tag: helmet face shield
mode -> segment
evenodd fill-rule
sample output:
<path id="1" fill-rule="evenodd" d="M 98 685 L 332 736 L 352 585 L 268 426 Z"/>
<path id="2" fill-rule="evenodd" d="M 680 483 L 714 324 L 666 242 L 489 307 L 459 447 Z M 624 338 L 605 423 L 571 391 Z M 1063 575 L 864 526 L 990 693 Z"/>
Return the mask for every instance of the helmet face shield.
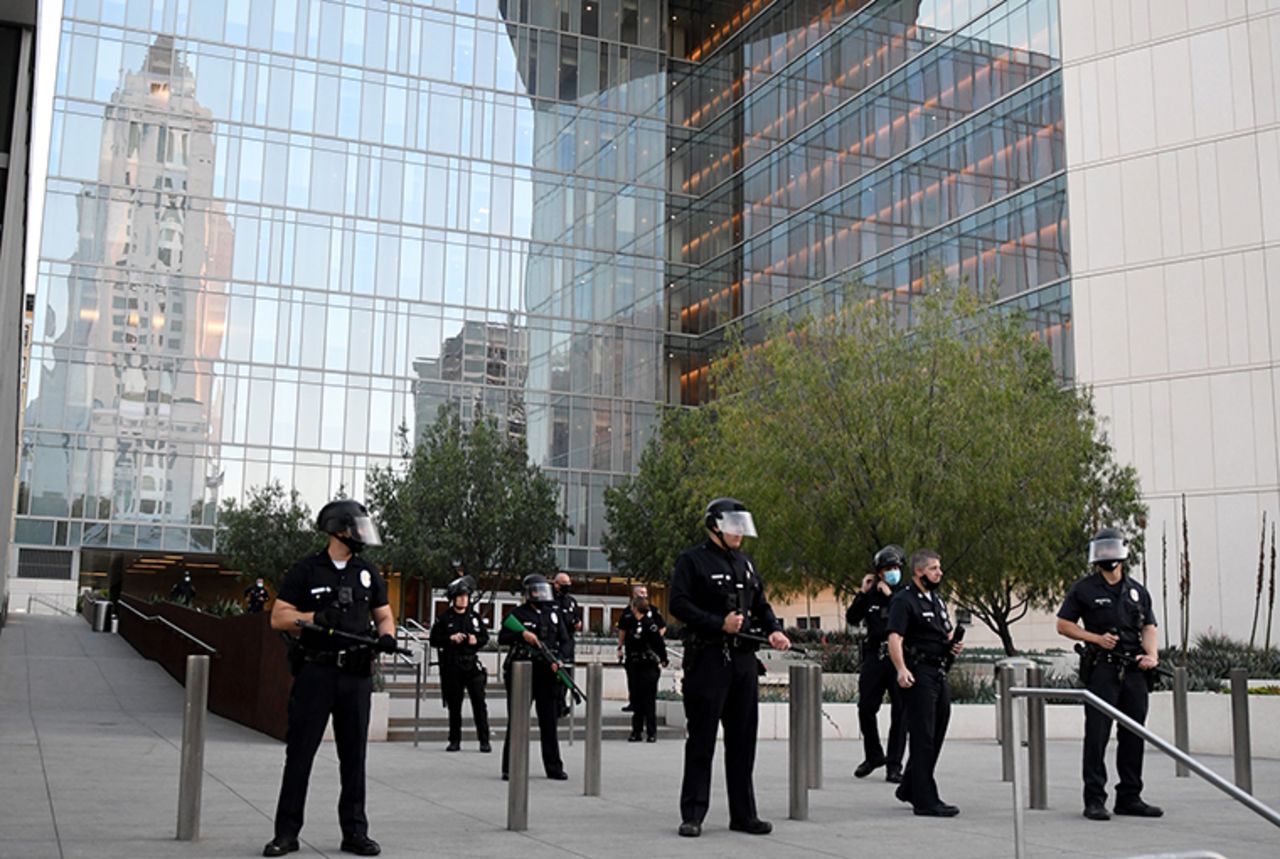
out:
<path id="1" fill-rule="evenodd" d="M 528 599 L 533 602 L 542 603 L 550 603 L 553 599 L 553 595 L 551 585 L 545 581 L 532 583 L 526 587 L 526 594 Z"/>
<path id="2" fill-rule="evenodd" d="M 1114 562 L 1122 562 L 1128 559 L 1128 551 L 1124 540 L 1117 538 L 1094 539 L 1090 544 L 1088 561 L 1090 565 Z"/>
<path id="3" fill-rule="evenodd" d="M 368 546 L 378 546 L 382 545 L 378 529 L 369 516 L 354 516 L 350 529 L 351 537 Z"/>
<path id="4" fill-rule="evenodd" d="M 738 511 L 729 511 L 721 513 L 717 521 L 718 526 L 723 534 L 755 538 L 757 534 L 751 512 L 743 510 Z"/>

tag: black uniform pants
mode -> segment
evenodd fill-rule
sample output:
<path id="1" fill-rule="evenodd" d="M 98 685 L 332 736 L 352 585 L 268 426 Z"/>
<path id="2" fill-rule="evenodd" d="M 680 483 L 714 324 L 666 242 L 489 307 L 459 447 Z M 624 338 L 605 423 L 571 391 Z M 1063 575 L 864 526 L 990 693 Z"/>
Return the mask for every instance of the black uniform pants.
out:
<path id="1" fill-rule="evenodd" d="M 680 803 L 682 821 L 702 822 L 709 808 L 711 773 L 718 727 L 723 725 L 725 770 L 731 822 L 747 822 L 757 817 L 753 783 L 758 721 L 758 673 L 755 653 L 731 649 L 727 663 L 722 648 L 698 648 L 685 651 L 683 690 L 687 729 Z"/>
<path id="2" fill-rule="evenodd" d="M 289 700 L 285 766 L 275 819 L 276 838 L 296 838 L 303 827 L 306 797 L 312 765 L 329 719 L 332 714 L 341 783 L 337 814 L 344 837 L 367 835 L 368 824 L 365 812 L 365 765 L 372 684 L 372 677 L 347 673 L 335 666 L 304 663 L 293 684 Z"/>
<path id="3" fill-rule="evenodd" d="M 910 688 L 902 690 L 908 731 L 910 755 L 903 777 L 901 792 L 915 808 L 933 808 L 941 803 L 935 777 L 936 764 L 948 727 L 951 707 L 949 686 L 946 675 L 940 668 L 918 663 L 910 668 L 915 682 Z"/>
<path id="4" fill-rule="evenodd" d="M 656 736 L 656 698 L 661 673 L 661 669 L 658 663 L 649 659 L 633 659 L 626 664 L 626 672 L 629 696 L 629 701 L 632 707 L 632 735 L 639 736 L 643 731 L 650 737 Z"/>
<path id="5" fill-rule="evenodd" d="M 482 744 L 489 742 L 490 732 L 485 694 L 487 675 L 483 669 L 464 671 L 456 669 L 449 669 L 444 672 L 442 678 L 442 692 L 448 712 L 449 725 L 448 732 L 448 741 L 452 744 L 461 742 L 462 720 L 462 708 L 464 695 L 470 698 L 472 712 L 476 727 L 478 741 Z"/>
<path id="6" fill-rule="evenodd" d="M 562 685 L 544 663 L 534 661 L 533 666 L 532 681 L 533 703 L 540 735 L 541 753 L 545 772 L 549 774 L 563 770 L 563 765 L 558 746 L 557 725 L 559 698 L 558 688 Z M 511 670 L 504 670 L 504 683 L 507 693 L 509 719 L 516 705 L 511 693 Z M 504 774 L 509 772 L 509 758 L 510 732 L 509 727 L 504 740 L 502 758 L 502 770 Z"/>
<path id="7" fill-rule="evenodd" d="M 1130 667 L 1122 671 L 1119 666 L 1101 661 L 1095 666 L 1087 685 L 1087 689 L 1143 725 L 1148 712 L 1149 691 L 1145 672 Z M 1106 804 L 1106 775 L 1105 752 L 1114 720 L 1091 707 L 1086 707 L 1083 761 L 1084 803 Z M 1144 740 L 1121 726 L 1117 733 L 1116 765 L 1119 777 L 1116 793 L 1116 804 L 1122 806 L 1139 800 L 1143 786 L 1142 776 Z"/>
<path id="8" fill-rule="evenodd" d="M 880 647 L 875 647 L 864 655 L 858 683 L 858 717 L 864 745 L 864 759 L 868 761 L 886 761 L 890 766 L 901 767 L 906 744 L 906 730 L 902 692 L 897 683 L 897 672 L 889 658 L 880 656 Z M 881 744 L 878 728 L 877 716 L 886 691 L 889 695 L 891 717 L 887 755 Z"/>

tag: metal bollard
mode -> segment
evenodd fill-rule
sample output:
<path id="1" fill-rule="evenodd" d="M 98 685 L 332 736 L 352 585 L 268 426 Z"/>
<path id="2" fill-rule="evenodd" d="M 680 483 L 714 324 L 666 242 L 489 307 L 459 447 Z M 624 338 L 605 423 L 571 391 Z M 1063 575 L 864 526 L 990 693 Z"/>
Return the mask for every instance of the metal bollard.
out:
<path id="1" fill-rule="evenodd" d="M 419 742 L 420 708 L 422 696 L 423 662 L 426 654 L 423 652 L 423 659 L 419 660 L 416 666 L 415 687 L 414 722 L 413 738 L 414 748 L 418 748 Z"/>
<path id="2" fill-rule="evenodd" d="M 812 664 L 807 666 L 811 672 L 810 685 L 809 713 L 810 723 L 808 738 L 808 761 L 807 784 L 810 789 L 822 789 L 822 757 L 823 717 L 822 698 L 822 670 L 820 665 Z"/>
<path id="3" fill-rule="evenodd" d="M 1025 684 L 1028 668 L 1034 664 L 1030 659 L 1018 657 L 1004 659 L 999 662 L 998 687 L 1001 728 L 1000 735 L 1002 739 L 1002 781 L 1012 781 L 1013 776 L 1015 752 L 1017 748 L 1012 741 L 1013 700 L 1009 694 L 1009 688 Z"/>
<path id="4" fill-rule="evenodd" d="M 1015 700 L 1011 699 L 1012 711 L 1008 727 L 1006 747 L 1015 749 L 1018 753 L 1014 755 L 1013 770 L 1011 775 L 1013 800 L 1015 844 L 1015 859 L 1023 859 L 1026 855 L 1023 786 L 1026 780 L 1026 770 L 1020 751 L 1024 734 L 1023 727 L 1025 723 L 1027 702 L 1023 697 Z"/>
<path id="5" fill-rule="evenodd" d="M 575 700 L 572 694 L 567 694 L 569 712 L 568 715 L 568 746 L 572 748 L 574 741 L 574 736 L 576 729 L 576 715 Z M 566 672 L 572 677 L 572 666 L 566 668 Z"/>
<path id="6" fill-rule="evenodd" d="M 1250 722 L 1249 718 L 1248 669 L 1238 667 L 1231 669 L 1229 673 L 1231 688 L 1232 712 L 1232 730 L 1235 782 L 1240 789 L 1252 794 Z"/>
<path id="7" fill-rule="evenodd" d="M 207 710 L 210 658 L 206 655 L 188 655 L 186 664 L 185 693 L 176 840 L 193 841 L 199 838 L 202 794 L 205 720 Z"/>
<path id="8" fill-rule="evenodd" d="M 1028 767 L 1029 791 L 1029 808 L 1040 810 L 1047 809 L 1046 723 L 1045 700 L 1041 698 L 1031 698 L 1026 701 L 1027 717 Z M 1044 670 L 1041 665 L 1035 664 L 1027 669 L 1027 685 L 1031 687 L 1042 687 L 1044 683 Z"/>
<path id="9" fill-rule="evenodd" d="M 1185 753 L 1189 753 L 1189 736 L 1187 696 L 1188 690 L 1188 669 L 1184 666 L 1178 666 L 1173 669 L 1174 677 L 1173 704 L 1174 741 L 1176 748 Z M 1175 776 L 1179 778 L 1189 778 L 1190 770 L 1180 761 L 1176 761 L 1175 766 Z"/>
<path id="10" fill-rule="evenodd" d="M 789 777 L 788 781 L 789 795 L 789 818 L 795 820 L 807 820 L 809 815 L 807 794 L 809 781 L 808 766 L 809 759 L 808 736 L 812 723 L 807 711 L 812 698 L 809 688 L 813 675 L 808 665 L 792 664 L 789 668 Z"/>
<path id="11" fill-rule="evenodd" d="M 508 701 L 508 737 L 509 753 L 508 814 L 507 829 L 511 831 L 525 831 L 528 827 L 528 799 L 530 720 L 530 709 L 532 701 L 532 663 L 526 660 L 512 662 L 510 695 Z"/>
<path id="12" fill-rule="evenodd" d="M 585 722 L 584 777 L 584 796 L 599 796 L 601 792 L 601 764 L 603 665 L 599 663 L 592 663 L 587 666 L 587 691 Z"/>

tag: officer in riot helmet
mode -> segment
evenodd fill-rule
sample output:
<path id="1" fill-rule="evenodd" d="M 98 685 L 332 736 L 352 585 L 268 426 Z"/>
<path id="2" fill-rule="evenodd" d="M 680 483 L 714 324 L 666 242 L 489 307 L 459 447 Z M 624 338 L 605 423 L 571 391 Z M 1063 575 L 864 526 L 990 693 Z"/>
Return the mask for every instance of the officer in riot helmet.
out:
<path id="1" fill-rule="evenodd" d="M 342 836 L 341 851 L 364 856 L 378 855 L 381 847 L 369 837 L 365 811 L 365 762 L 372 684 L 372 670 L 376 652 L 390 653 L 395 651 L 395 624 L 384 580 L 375 567 L 359 555 L 366 546 L 380 545 L 379 535 L 364 506 L 353 500 L 341 499 L 326 504 L 318 513 L 316 529 L 329 537 L 324 550 L 297 561 L 286 575 L 271 612 L 271 628 L 292 634 L 299 633 L 298 621 L 376 640 L 370 647 L 304 628 L 290 651 L 294 679 L 289 702 L 285 766 L 275 818 L 275 838 L 264 846 L 263 856 L 281 856 L 298 850 L 311 766 L 331 715 L 342 782 L 338 808 Z"/>
<path id="2" fill-rule="evenodd" d="M 854 772 L 855 777 L 864 778 L 880 766 L 886 766 L 886 781 L 901 783 L 903 758 L 906 742 L 906 727 L 901 690 L 896 682 L 897 672 L 888 653 L 888 625 L 890 600 L 903 586 L 902 572 L 907 560 L 903 548 L 888 544 L 877 552 L 873 560 L 874 573 L 866 575 L 846 614 L 849 625 L 865 624 L 866 634 L 862 644 L 862 661 L 858 684 L 858 717 L 864 745 L 864 759 Z M 887 754 L 880 740 L 877 717 L 886 692 L 889 696 L 891 717 Z"/>
<path id="3" fill-rule="evenodd" d="M 672 615 L 686 625 L 683 692 L 687 726 L 680 804 L 681 822 L 678 833 L 687 837 L 698 837 L 710 802 L 711 771 L 718 727 L 723 726 L 730 829 L 758 835 L 771 833 L 772 824 L 759 818 L 754 797 L 753 775 L 758 723 L 758 677 L 761 666 L 755 654 L 761 640 L 778 650 L 788 650 L 790 643 L 766 598 L 763 583 L 750 557 L 740 551 L 744 538 L 757 536 L 752 516 L 746 506 L 736 499 L 724 497 L 710 501 L 703 515 L 708 539 L 678 556 L 672 576 L 669 607 Z"/>
<path id="4" fill-rule="evenodd" d="M 480 752 L 491 752 L 489 723 L 485 692 L 487 674 L 479 659 L 478 652 L 489 641 L 488 627 L 471 606 L 471 597 L 476 587 L 475 581 L 470 575 L 453 579 L 445 589 L 450 608 L 436 618 L 430 632 L 430 644 L 440 650 L 441 688 L 449 719 L 447 751 L 454 752 L 461 749 L 462 709 L 464 694 L 470 698 Z"/>
<path id="5" fill-rule="evenodd" d="M 1148 698 L 1158 661 L 1158 636 L 1152 600 L 1146 588 L 1126 575 L 1125 565 L 1130 553 L 1122 532 L 1110 527 L 1099 530 L 1090 542 L 1088 560 L 1093 572 L 1075 583 L 1069 591 L 1057 616 L 1057 633 L 1075 641 L 1081 654 L 1081 678 L 1086 688 L 1139 723 L 1145 723 L 1148 710 Z M 1084 816 L 1090 820 L 1107 821 L 1105 752 L 1113 720 L 1092 708 L 1086 707 L 1082 765 L 1084 788 Z M 1118 729 L 1116 763 L 1119 778 L 1113 810 L 1115 814 L 1145 817 L 1161 817 L 1163 810 L 1142 800 L 1144 739 L 1122 727 Z"/>
<path id="6" fill-rule="evenodd" d="M 521 581 L 526 602 L 512 610 L 511 616 L 524 630 L 519 632 L 512 621 L 505 621 L 499 632 L 499 645 L 509 648 L 503 668 L 508 704 L 513 700 L 511 693 L 512 665 L 518 661 L 532 661 L 533 701 L 539 728 L 542 759 L 547 779 L 564 780 L 568 778 L 563 766 L 557 739 L 557 719 L 560 681 L 556 675 L 562 666 L 562 654 L 567 645 L 567 631 L 561 620 L 551 584 L 543 575 L 530 574 Z M 509 773 L 509 733 L 504 739 L 502 762 L 502 776 L 505 781 Z"/>

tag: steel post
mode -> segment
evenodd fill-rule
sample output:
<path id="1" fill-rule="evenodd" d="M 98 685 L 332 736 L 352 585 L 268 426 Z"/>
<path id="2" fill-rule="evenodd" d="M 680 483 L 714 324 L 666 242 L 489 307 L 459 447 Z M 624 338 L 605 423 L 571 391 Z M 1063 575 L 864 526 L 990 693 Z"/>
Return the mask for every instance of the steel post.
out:
<path id="1" fill-rule="evenodd" d="M 585 720 L 584 779 L 584 796 L 599 796 L 601 792 L 601 768 L 603 665 L 597 662 L 587 665 L 586 708 Z"/>
<path id="2" fill-rule="evenodd" d="M 420 710 L 422 695 L 423 667 L 423 663 L 425 659 L 425 651 L 415 667 L 415 694 L 414 717 L 413 739 L 414 747 L 417 748 L 419 744 Z"/>
<path id="3" fill-rule="evenodd" d="M 822 670 L 820 665 L 811 663 L 808 667 L 811 672 L 809 694 L 809 711 L 810 725 L 808 735 L 808 763 L 807 781 L 809 789 L 821 789 L 823 776 L 822 757 L 823 716 L 822 699 Z"/>
<path id="4" fill-rule="evenodd" d="M 1232 713 L 1232 731 L 1235 783 L 1242 790 L 1252 793 L 1250 724 L 1249 718 L 1248 673 L 1247 669 L 1238 667 L 1231 669 L 1229 673 L 1231 689 Z"/>
<path id="5" fill-rule="evenodd" d="M 1018 657 L 1001 660 L 998 664 L 999 671 L 998 678 L 999 711 L 1001 726 L 1000 734 L 1002 747 L 1002 780 L 1011 781 L 1013 777 L 1014 760 L 1017 747 L 1013 744 L 1010 730 L 1013 717 L 1013 702 L 1009 692 L 1010 688 L 1025 684 L 1028 669 L 1035 664 L 1030 659 Z"/>
<path id="6" fill-rule="evenodd" d="M 532 663 L 526 660 L 512 662 L 510 697 L 508 701 L 508 741 L 509 749 L 508 816 L 507 829 L 513 831 L 525 831 L 528 827 L 528 798 L 530 723 L 530 709 L 532 702 Z"/>
<path id="7" fill-rule="evenodd" d="M 1023 786 L 1026 781 L 1026 768 L 1021 752 L 1021 747 L 1024 733 L 1023 728 L 1026 717 L 1026 699 L 1011 699 L 1012 717 L 1009 722 L 1008 742 L 1006 746 L 1015 750 L 1012 777 L 1015 847 L 1015 859 L 1023 859 L 1026 855 L 1024 805 L 1024 793 Z M 1006 692 L 1012 687 L 1006 687 Z"/>
<path id="8" fill-rule="evenodd" d="M 185 693 L 182 744 L 181 748 L 177 827 L 176 840 L 193 841 L 199 839 L 202 792 L 205 731 L 205 718 L 207 710 L 210 658 L 206 655 L 189 655 L 186 664 Z"/>
<path id="9" fill-rule="evenodd" d="M 1188 669 L 1184 666 L 1178 666 L 1173 669 L 1174 676 L 1173 705 L 1174 740 L 1176 748 L 1185 753 L 1189 752 L 1188 706 L 1187 702 L 1188 684 Z M 1175 777 L 1186 778 L 1191 774 L 1188 768 L 1181 760 L 1175 759 Z"/>
<path id="10" fill-rule="evenodd" d="M 1047 809 L 1046 719 L 1045 700 L 1041 698 L 1032 698 L 1027 701 L 1028 778 L 1029 808 L 1040 810 Z M 1044 687 L 1044 668 L 1037 664 L 1028 668 L 1027 685 L 1033 687 Z"/>
<path id="11" fill-rule="evenodd" d="M 789 803 L 789 818 L 795 820 L 808 820 L 808 763 L 809 759 L 808 738 L 811 722 L 807 712 L 811 700 L 809 687 L 813 674 L 806 665 L 792 664 L 789 668 L 789 769 L 788 773 Z"/>

